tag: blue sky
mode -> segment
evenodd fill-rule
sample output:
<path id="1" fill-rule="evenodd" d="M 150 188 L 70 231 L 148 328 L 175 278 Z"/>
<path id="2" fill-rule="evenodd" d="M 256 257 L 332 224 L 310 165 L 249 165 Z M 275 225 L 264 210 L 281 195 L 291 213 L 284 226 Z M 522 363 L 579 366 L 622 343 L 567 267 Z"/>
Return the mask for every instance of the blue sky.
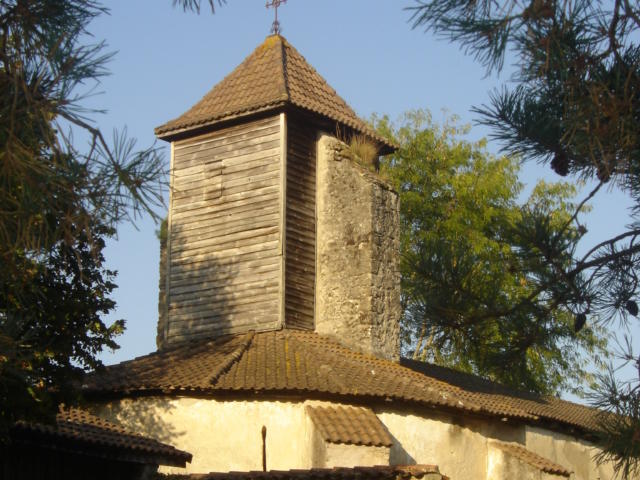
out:
<path id="1" fill-rule="evenodd" d="M 457 114 L 463 123 L 472 123 L 474 119 L 469 108 L 488 102 L 490 90 L 509 80 L 509 65 L 501 75 L 486 76 L 485 70 L 456 46 L 435 38 L 432 34 L 410 28 L 410 12 L 403 9 L 414 2 L 395 0 L 290 0 L 278 10 L 284 36 L 364 119 L 375 113 L 397 118 L 405 110 L 428 107 L 438 122 L 450 114 Z M 109 50 L 118 52 L 110 65 L 111 75 L 103 79 L 98 91 L 105 92 L 88 100 L 85 105 L 108 110 L 106 114 L 95 116 L 98 125 L 107 134 L 114 128 L 127 127 L 130 135 L 137 138 L 140 148 L 154 143 L 153 128 L 183 113 L 245 58 L 269 33 L 274 11 L 265 9 L 265 0 L 231 0 L 212 15 L 207 7 L 199 16 L 173 7 L 170 0 L 109 1 L 110 15 L 97 18 L 89 27 L 96 40 L 106 40 Z M 101 357 L 108 365 L 155 350 L 159 246 L 155 234 L 157 226 L 146 217 L 133 226 L 123 224 L 118 231 L 118 240 L 109 242 L 106 252 L 109 267 L 118 271 L 117 312 L 111 317 L 127 319 L 127 332 L 120 338 L 121 350 L 103 353 Z M 594 203 L 594 210 L 586 220 L 589 233 L 584 246 L 612 236 L 623 228 L 627 219 L 628 198 L 614 190 L 600 193 Z M 547 168 L 528 163 L 523 170 L 522 180 L 530 185 L 539 178 L 558 180 Z M 468 138 L 474 140 L 487 135 L 487 130 L 474 126 Z M 169 144 L 158 142 L 163 147 L 168 164 Z M 498 145 L 489 144 L 490 151 L 498 152 Z"/>

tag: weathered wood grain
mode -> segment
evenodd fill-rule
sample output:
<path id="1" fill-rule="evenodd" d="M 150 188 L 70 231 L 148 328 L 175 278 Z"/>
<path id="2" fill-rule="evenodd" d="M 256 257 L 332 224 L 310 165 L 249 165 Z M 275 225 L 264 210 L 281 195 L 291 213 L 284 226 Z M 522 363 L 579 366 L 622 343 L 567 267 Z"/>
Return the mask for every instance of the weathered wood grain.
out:
<path id="1" fill-rule="evenodd" d="M 281 153 L 279 116 L 269 118 L 227 128 L 210 134 L 175 142 L 172 166 L 170 244 L 167 281 L 167 338 L 170 343 L 187 338 L 213 336 L 246 330 L 250 326 L 256 329 L 272 327 L 280 317 L 281 238 L 280 187 L 282 176 L 280 164 Z"/>
<path id="2" fill-rule="evenodd" d="M 285 311 L 285 324 L 290 328 L 314 329 L 315 279 L 315 233 L 316 133 L 313 129 L 302 127 L 293 116 L 288 122 L 286 179 L 287 183 L 286 198 L 286 224 Z"/>

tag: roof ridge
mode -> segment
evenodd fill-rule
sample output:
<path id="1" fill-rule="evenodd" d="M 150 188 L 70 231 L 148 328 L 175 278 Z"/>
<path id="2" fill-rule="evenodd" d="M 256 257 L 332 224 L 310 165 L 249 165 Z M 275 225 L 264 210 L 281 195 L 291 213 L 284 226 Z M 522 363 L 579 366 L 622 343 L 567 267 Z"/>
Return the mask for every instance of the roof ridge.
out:
<path id="1" fill-rule="evenodd" d="M 288 72 L 288 56 L 286 51 L 287 43 L 285 38 L 279 35 L 280 42 L 281 60 L 279 63 L 281 69 L 284 86 L 286 97 L 286 102 L 291 102 L 291 95 L 289 83 Z"/>
<path id="2" fill-rule="evenodd" d="M 218 369 L 214 371 L 209 380 L 210 385 L 214 385 L 223 374 L 227 373 L 232 366 L 240 360 L 251 344 L 255 335 L 255 331 L 251 330 L 245 334 L 245 339 L 241 344 L 237 346 L 235 350 L 229 354 L 227 358 L 219 365 Z"/>

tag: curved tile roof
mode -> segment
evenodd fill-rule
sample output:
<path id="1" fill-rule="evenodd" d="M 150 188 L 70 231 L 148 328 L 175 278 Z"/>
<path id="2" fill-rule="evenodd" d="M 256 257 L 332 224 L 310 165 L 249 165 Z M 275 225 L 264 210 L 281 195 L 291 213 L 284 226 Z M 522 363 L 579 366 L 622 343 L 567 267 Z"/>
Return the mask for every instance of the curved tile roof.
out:
<path id="1" fill-rule="evenodd" d="M 446 476 L 440 473 L 439 468 L 434 465 L 411 465 L 409 466 L 362 466 L 352 467 L 314 468 L 306 470 L 290 470 L 286 471 L 272 470 L 264 472 L 260 471 L 240 472 L 218 472 L 205 474 L 171 475 L 171 480 L 413 480 L 417 479 L 430 480 L 449 480 Z M 157 475 L 158 480 L 169 478 L 162 475 Z"/>
<path id="2" fill-rule="evenodd" d="M 589 432 L 598 430 L 598 411 L 592 408 L 561 400 L 513 390 L 481 378 L 428 364 L 404 359 L 398 363 L 354 351 L 325 336 L 310 332 L 291 330 L 283 330 L 232 336 L 178 346 L 105 368 L 105 370 L 87 377 L 84 387 L 87 394 L 124 396 L 146 393 L 168 393 L 226 394 L 239 392 L 305 395 L 312 397 L 330 395 L 369 402 L 373 400 L 406 402 L 533 422 L 554 422 Z"/>
<path id="3" fill-rule="evenodd" d="M 192 454 L 177 449 L 170 445 L 131 432 L 120 426 L 95 416 L 84 410 L 75 408 L 61 410 L 57 415 L 55 423 L 49 424 L 18 422 L 11 430 L 11 436 L 14 441 L 27 441 L 31 444 L 42 442 L 48 447 L 61 449 L 70 448 L 75 452 L 108 457 L 143 463 L 155 463 L 167 465 L 184 467 L 186 462 L 191 462 Z"/>
<path id="4" fill-rule="evenodd" d="M 393 443 L 389 434 L 374 412 L 370 408 L 362 407 L 347 407 L 341 406 L 333 407 L 305 406 L 308 414 L 324 440 L 330 443 L 385 447 L 391 447 Z"/>
<path id="5" fill-rule="evenodd" d="M 385 139 L 374 132 L 349 106 L 306 60 L 302 55 L 281 36 L 274 35 L 269 37 L 235 69 L 186 112 L 178 117 L 156 128 L 155 132 L 158 137 L 169 139 L 175 134 L 210 125 L 229 119 L 261 112 L 287 105 L 298 107 L 330 119 L 364 134 L 383 146 L 387 153 L 395 148 Z"/>
<path id="6" fill-rule="evenodd" d="M 541 471 L 548 474 L 566 477 L 570 477 L 572 472 L 561 465 L 554 462 L 527 449 L 523 446 L 515 443 L 510 443 L 494 441 L 490 444 L 507 453 L 521 461 L 528 464 Z"/>

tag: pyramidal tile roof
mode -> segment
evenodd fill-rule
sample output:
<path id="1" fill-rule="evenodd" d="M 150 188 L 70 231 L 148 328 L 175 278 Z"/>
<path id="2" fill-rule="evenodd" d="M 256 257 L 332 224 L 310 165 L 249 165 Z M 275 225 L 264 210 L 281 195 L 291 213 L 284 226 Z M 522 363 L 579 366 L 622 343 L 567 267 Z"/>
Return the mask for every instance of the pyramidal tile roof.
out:
<path id="1" fill-rule="evenodd" d="M 340 123 L 368 136 L 384 146 L 387 150 L 395 148 L 388 141 L 374 132 L 328 84 L 324 79 L 286 39 L 279 35 L 271 35 L 244 60 L 244 61 L 185 113 L 155 129 L 156 135 L 161 138 L 169 138 L 175 134 L 210 125 L 226 120 L 290 105 L 309 111 Z"/>

